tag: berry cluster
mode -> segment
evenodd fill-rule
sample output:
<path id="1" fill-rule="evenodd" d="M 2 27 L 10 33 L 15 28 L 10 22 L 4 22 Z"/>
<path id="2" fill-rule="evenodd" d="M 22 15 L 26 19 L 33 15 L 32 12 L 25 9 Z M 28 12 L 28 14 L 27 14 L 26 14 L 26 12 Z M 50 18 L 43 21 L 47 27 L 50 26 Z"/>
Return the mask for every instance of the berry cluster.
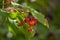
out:
<path id="1" fill-rule="evenodd" d="M 37 19 L 35 18 L 27 18 L 29 19 L 25 19 L 25 23 L 29 25 L 30 27 L 28 28 L 28 32 L 32 32 L 32 27 L 31 29 L 32 26 L 36 26 L 37 24 Z M 20 21 L 19 26 L 23 26 L 23 22 L 21 22 Z"/>
<path id="2" fill-rule="evenodd" d="M 25 22 L 30 26 L 36 26 L 37 25 L 37 21 L 36 18 L 27 18 L 29 19 L 25 19 Z"/>

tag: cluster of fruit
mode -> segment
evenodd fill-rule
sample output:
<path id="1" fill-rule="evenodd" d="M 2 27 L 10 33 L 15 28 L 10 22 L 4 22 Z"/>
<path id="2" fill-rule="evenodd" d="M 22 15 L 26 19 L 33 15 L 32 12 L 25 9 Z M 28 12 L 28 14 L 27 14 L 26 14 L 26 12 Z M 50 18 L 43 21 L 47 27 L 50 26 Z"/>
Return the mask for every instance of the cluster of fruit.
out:
<path id="1" fill-rule="evenodd" d="M 30 27 L 29 29 L 28 27 L 28 32 L 32 32 L 33 30 L 32 31 L 32 26 L 36 26 L 37 24 L 37 19 L 35 18 L 27 18 L 29 19 L 25 19 L 25 21 Z M 23 26 L 23 22 L 21 22 L 20 21 L 19 26 Z"/>

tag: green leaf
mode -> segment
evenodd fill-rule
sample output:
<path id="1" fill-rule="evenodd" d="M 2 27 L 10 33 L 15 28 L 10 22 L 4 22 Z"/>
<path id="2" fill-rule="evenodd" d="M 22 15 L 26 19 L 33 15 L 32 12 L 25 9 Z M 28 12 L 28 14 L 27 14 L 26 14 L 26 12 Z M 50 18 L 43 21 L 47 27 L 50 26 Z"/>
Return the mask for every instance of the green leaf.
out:
<path id="1" fill-rule="evenodd" d="M 49 29 L 45 26 L 39 22 L 38 23 L 37 29 L 39 30 L 40 36 L 39 37 L 43 39 L 45 38 L 49 31 Z"/>
<path id="2" fill-rule="evenodd" d="M 10 27 L 12 28 L 15 33 L 18 33 L 18 29 L 14 22 L 10 23 L 12 22 L 9 22 Z"/>
<path id="3" fill-rule="evenodd" d="M 0 24 L 1 26 L 0 27 L 4 25 L 4 22 L 6 24 L 7 23 L 8 13 L 2 10 L 0 10 Z"/>

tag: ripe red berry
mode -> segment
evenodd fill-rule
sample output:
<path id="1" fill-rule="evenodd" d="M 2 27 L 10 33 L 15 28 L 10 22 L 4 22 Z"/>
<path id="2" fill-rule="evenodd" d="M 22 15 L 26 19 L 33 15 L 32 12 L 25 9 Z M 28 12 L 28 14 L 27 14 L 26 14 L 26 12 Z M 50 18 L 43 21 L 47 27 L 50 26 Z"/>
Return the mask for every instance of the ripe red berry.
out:
<path id="1" fill-rule="evenodd" d="M 32 26 L 36 26 L 37 24 L 37 19 L 33 18 L 27 18 L 29 19 L 25 19 L 25 21 L 28 25 Z"/>
<path id="2" fill-rule="evenodd" d="M 23 26 L 23 22 L 21 22 L 20 21 L 19 26 Z"/>
<path id="3" fill-rule="evenodd" d="M 28 32 L 32 32 L 32 29 L 30 28 L 28 28 Z"/>

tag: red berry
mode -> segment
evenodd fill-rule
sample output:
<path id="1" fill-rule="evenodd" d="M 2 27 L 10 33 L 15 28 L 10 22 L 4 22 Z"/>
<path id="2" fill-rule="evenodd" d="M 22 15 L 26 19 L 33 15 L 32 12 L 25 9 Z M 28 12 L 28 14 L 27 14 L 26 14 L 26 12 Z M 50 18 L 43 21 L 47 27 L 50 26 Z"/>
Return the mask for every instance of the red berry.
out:
<path id="1" fill-rule="evenodd" d="M 28 28 L 28 32 L 32 32 L 32 29 L 30 28 Z"/>
<path id="2" fill-rule="evenodd" d="M 20 21 L 19 26 L 23 26 L 23 22 L 21 22 Z"/>
<path id="3" fill-rule="evenodd" d="M 36 26 L 37 24 L 37 19 L 33 18 L 27 18 L 29 19 L 25 19 L 25 21 L 28 25 L 32 26 Z"/>
<path id="4" fill-rule="evenodd" d="M 29 19 L 25 19 L 25 21 L 28 25 L 30 20 Z"/>

